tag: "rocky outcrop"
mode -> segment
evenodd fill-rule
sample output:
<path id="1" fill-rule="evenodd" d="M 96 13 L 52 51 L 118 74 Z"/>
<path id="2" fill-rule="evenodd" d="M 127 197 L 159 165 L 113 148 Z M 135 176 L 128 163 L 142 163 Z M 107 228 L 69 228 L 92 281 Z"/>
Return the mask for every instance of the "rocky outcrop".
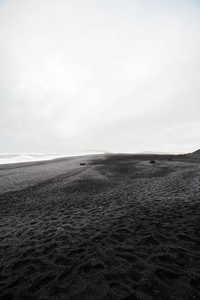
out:
<path id="1" fill-rule="evenodd" d="M 189 157 L 196 158 L 200 158 L 200 149 L 197 150 L 193 152 L 188 154 Z"/>

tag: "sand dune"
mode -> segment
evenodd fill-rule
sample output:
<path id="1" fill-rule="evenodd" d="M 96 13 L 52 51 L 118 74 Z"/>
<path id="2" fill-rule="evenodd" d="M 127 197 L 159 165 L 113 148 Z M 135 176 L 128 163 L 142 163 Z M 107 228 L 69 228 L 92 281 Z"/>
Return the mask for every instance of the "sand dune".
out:
<path id="1" fill-rule="evenodd" d="M 0 299 L 34 299 L 105 300 L 109 299 L 130 300 L 170 299 L 179 300 L 200 299 L 200 158 L 185 155 L 174 156 L 158 155 L 116 155 L 112 154 L 61 159 L 50 162 L 8 165 L 0 166 Z M 156 160 L 155 164 L 148 163 L 151 159 Z M 79 164 L 85 161 L 85 165 Z"/>

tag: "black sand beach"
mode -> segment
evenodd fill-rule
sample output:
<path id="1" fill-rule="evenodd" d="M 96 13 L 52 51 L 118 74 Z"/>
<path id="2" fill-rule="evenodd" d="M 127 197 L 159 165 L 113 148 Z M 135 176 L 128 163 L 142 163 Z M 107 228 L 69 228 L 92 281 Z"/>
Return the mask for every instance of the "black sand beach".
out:
<path id="1" fill-rule="evenodd" d="M 62 159 L 46 162 L 0 165 L 0 300 L 10 300 L 14 299 L 35 300 L 53 299 L 86 300 L 131 300 L 170 299 L 179 300 L 200 299 L 200 158 L 192 155 L 175 156 L 159 155 L 118 155 L 112 154 Z M 156 160 L 155 164 L 150 164 L 149 160 Z"/>

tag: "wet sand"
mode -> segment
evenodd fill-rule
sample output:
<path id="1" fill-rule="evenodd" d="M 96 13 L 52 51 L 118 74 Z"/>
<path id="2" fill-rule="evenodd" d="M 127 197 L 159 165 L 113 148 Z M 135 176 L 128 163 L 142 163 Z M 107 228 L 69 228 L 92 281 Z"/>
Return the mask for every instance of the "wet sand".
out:
<path id="1" fill-rule="evenodd" d="M 181 300 L 200 299 L 200 158 L 188 156 L 173 156 L 159 155 L 116 155 L 112 154 L 60 159 L 48 162 L 26 163 L 0 166 L 0 300 L 18 299 L 39 300 L 45 299 L 94 300 L 133 300 L 168 299 Z M 156 160 L 155 164 L 150 164 L 149 160 Z"/>

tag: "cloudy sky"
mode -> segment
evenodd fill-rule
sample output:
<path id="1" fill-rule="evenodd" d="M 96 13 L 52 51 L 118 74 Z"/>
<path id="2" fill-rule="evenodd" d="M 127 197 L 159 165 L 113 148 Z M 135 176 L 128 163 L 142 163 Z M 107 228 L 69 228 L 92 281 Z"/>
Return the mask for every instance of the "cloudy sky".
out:
<path id="1" fill-rule="evenodd" d="M 200 16 L 200 0 L 186 0 L 39 0 L 0 0 L 0 152 L 55 152 L 80 151 L 88 149 L 107 150 L 114 152 L 162 151 L 190 152 L 200 148 Z"/>

